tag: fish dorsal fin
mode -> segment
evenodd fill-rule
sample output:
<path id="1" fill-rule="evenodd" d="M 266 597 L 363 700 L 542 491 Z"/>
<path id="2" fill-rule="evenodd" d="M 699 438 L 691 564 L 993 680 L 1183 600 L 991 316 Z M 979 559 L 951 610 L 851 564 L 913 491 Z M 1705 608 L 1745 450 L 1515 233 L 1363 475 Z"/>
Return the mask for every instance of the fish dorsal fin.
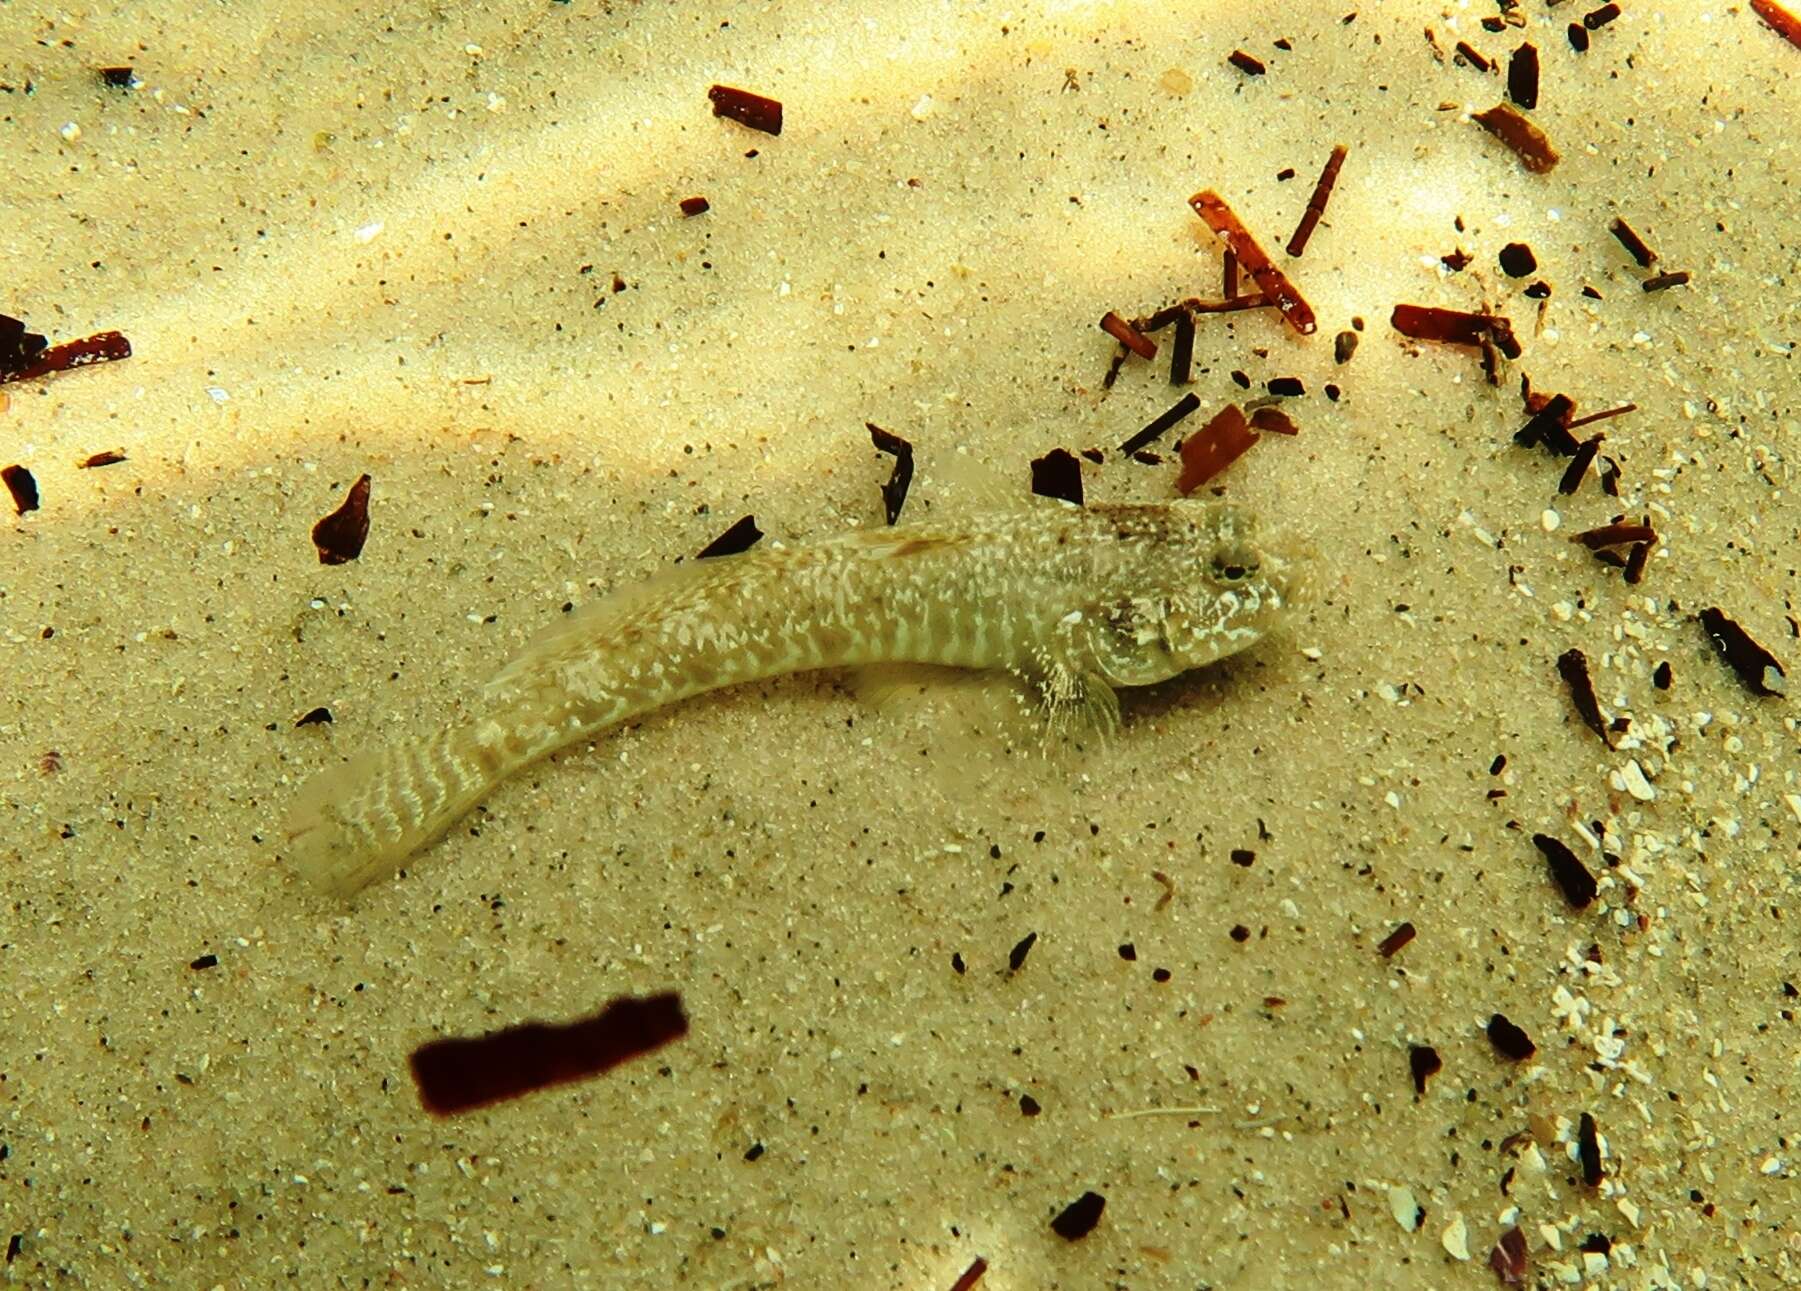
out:
<path id="1" fill-rule="evenodd" d="M 743 554 L 689 560 L 656 570 L 646 577 L 625 580 L 610 591 L 554 619 L 528 638 L 519 651 L 485 684 L 488 692 L 506 688 L 547 658 L 584 646 L 598 637 L 617 631 L 620 626 L 654 606 L 660 607 L 694 596 L 700 596 L 738 576 Z"/>

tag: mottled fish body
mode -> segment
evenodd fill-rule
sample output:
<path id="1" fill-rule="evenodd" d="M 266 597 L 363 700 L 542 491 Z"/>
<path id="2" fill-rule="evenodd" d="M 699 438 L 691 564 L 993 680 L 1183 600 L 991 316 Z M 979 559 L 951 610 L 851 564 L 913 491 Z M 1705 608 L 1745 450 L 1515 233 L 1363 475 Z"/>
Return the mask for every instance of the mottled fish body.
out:
<path id="1" fill-rule="evenodd" d="M 385 876 L 440 836 L 510 774 L 559 749 L 650 711 L 712 689 L 805 670 L 907 662 L 1004 671 L 1031 688 L 1048 723 L 1078 720 L 1109 728 L 1118 719 L 1114 687 L 1155 683 L 1237 651 L 1259 639 L 1288 599 L 1288 564 L 1254 544 L 1247 515 L 1230 505 L 1183 500 L 1163 504 L 1074 506 L 1053 502 L 844 535 L 806 545 L 768 547 L 680 566 L 596 601 L 546 629 L 487 684 L 466 715 L 434 735 L 375 749 L 321 774 L 301 790 L 285 830 L 288 858 L 313 883 L 344 897 Z"/>

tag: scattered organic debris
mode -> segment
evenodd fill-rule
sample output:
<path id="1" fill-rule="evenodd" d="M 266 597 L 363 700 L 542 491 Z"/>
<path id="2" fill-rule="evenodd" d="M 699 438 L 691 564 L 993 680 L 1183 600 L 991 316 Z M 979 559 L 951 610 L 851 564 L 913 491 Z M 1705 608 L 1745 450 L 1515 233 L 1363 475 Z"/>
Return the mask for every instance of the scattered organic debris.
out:
<path id="1" fill-rule="evenodd" d="M 1761 696 L 1778 696 L 1786 693 L 1785 671 L 1774 655 L 1751 637 L 1744 628 L 1716 606 L 1700 611 L 1699 620 L 1710 641 L 1744 686 L 1754 694 Z"/>
<path id="2" fill-rule="evenodd" d="M 1237 404 L 1229 404 L 1217 414 L 1200 430 L 1183 441 L 1180 447 L 1182 466 L 1176 486 L 1178 493 L 1187 496 L 1216 476 L 1258 441 L 1259 436 L 1250 430 L 1243 410 Z"/>
<path id="3" fill-rule="evenodd" d="M 887 523 L 892 526 L 897 522 L 907 497 L 914 471 L 913 447 L 909 441 L 870 422 L 865 422 L 875 449 L 894 458 L 895 463 L 889 478 L 881 487 Z"/>
<path id="4" fill-rule="evenodd" d="M 1797 48 L 1801 48 L 1801 18 L 1774 0 L 1750 0 L 1751 8 L 1770 28 Z"/>
<path id="5" fill-rule="evenodd" d="M 712 102 L 715 116 L 728 118 L 753 129 L 776 136 L 781 134 L 783 123 L 783 107 L 779 101 L 744 90 L 714 83 L 708 91 L 708 97 Z"/>
<path id="6" fill-rule="evenodd" d="M 1081 505 L 1084 497 L 1079 461 L 1065 449 L 1055 449 L 1031 463 L 1031 493 L 1037 496 L 1050 497 Z"/>
<path id="7" fill-rule="evenodd" d="M 696 555 L 696 559 L 708 559 L 737 554 L 749 549 L 764 536 L 754 519 L 754 514 L 746 514 L 712 541 Z"/>
<path id="8" fill-rule="evenodd" d="M 1513 53 L 1508 63 L 1507 80 L 1509 97 L 1520 109 L 1531 110 L 1536 108 L 1539 90 L 1539 67 L 1538 52 L 1535 46 L 1529 43 L 1523 43 Z"/>
<path id="9" fill-rule="evenodd" d="M 697 195 L 682 199 L 679 203 L 679 207 L 684 217 L 693 217 L 704 213 L 710 209 L 710 204 L 705 197 Z"/>
<path id="10" fill-rule="evenodd" d="M 1384 958 L 1390 958 L 1414 939 L 1416 935 L 1416 928 L 1410 920 L 1399 925 L 1379 943 L 1377 949 Z"/>
<path id="11" fill-rule="evenodd" d="M 1532 835 L 1532 841 L 1544 857 L 1554 880 L 1572 909 L 1582 910 L 1592 903 L 1598 893 L 1598 883 L 1592 874 L 1568 846 L 1555 837 L 1541 833 Z"/>
<path id="12" fill-rule="evenodd" d="M 1114 311 L 1108 311 L 1100 321 L 1099 327 L 1145 360 L 1154 359 L 1157 353 L 1157 345 Z"/>
<path id="13" fill-rule="evenodd" d="M 355 559 L 360 555 L 368 536 L 370 523 L 368 511 L 372 478 L 366 472 L 352 485 L 340 507 L 317 522 L 310 533 L 321 564 L 338 565 Z"/>
<path id="14" fill-rule="evenodd" d="M 22 515 L 40 508 L 40 496 L 35 478 L 30 470 L 22 465 L 12 464 L 0 469 L 0 482 L 4 483 L 10 494 L 17 514 Z"/>
<path id="15" fill-rule="evenodd" d="M 1496 1051 L 1511 1061 L 1524 1061 L 1536 1054 L 1536 1046 L 1525 1031 L 1512 1022 L 1503 1014 L 1496 1012 L 1491 1017 L 1486 1027 L 1486 1034 Z"/>
<path id="16" fill-rule="evenodd" d="M 1443 1062 L 1435 1048 L 1425 1045 L 1415 1045 L 1410 1047 L 1409 1058 L 1409 1065 L 1417 1096 L 1424 1096 L 1429 1078 L 1442 1070 Z"/>
<path id="17" fill-rule="evenodd" d="M 1266 298 L 1274 303 L 1297 333 L 1307 335 L 1315 331 L 1317 325 L 1311 308 L 1290 281 L 1274 264 L 1222 197 L 1212 190 L 1203 190 L 1189 198 L 1190 205 L 1215 233 L 1224 239 L 1245 269 L 1249 271 Z"/>
<path id="18" fill-rule="evenodd" d="M 655 1050 L 686 1034 L 689 1026 L 678 993 L 670 992 L 647 997 L 620 997 L 592 1017 L 565 1024 L 526 1023 L 476 1038 L 448 1038 L 427 1043 L 411 1053 L 410 1065 L 424 1108 L 434 1115 L 445 1116 L 513 1098 L 538 1089 L 599 1075 L 627 1060 Z"/>
<path id="19" fill-rule="evenodd" d="M 119 331 L 106 331 L 50 347 L 43 335 L 27 331 L 22 321 L 0 313 L 0 384 L 25 380 L 102 362 L 124 359 L 132 354 L 130 343 Z"/>
<path id="20" fill-rule="evenodd" d="M 1578 648 L 1570 648 L 1557 659 L 1557 669 L 1568 689 L 1577 712 L 1585 724 L 1611 748 L 1612 744 L 1593 686 L 1586 655 Z"/>
<path id="21" fill-rule="evenodd" d="M 1085 1191 L 1080 1198 L 1070 1204 L 1052 1221 L 1051 1226 L 1055 1233 L 1066 1240 L 1073 1241 L 1083 1238 L 1098 1224 L 1105 1206 L 1105 1198 L 1097 1192 Z"/>
<path id="22" fill-rule="evenodd" d="M 1190 415 L 1200 407 L 1201 401 L 1193 392 L 1187 392 L 1178 401 L 1120 445 L 1118 452 L 1132 454 L 1154 442 L 1166 431 Z"/>
<path id="23" fill-rule="evenodd" d="M 1548 173 L 1561 158 L 1544 133 L 1512 106 L 1503 103 L 1483 112 L 1473 114 L 1472 119 L 1510 148 L 1529 172 L 1537 174 Z"/>
<path id="24" fill-rule="evenodd" d="M 1332 149 L 1320 175 L 1301 220 L 1285 249 L 1289 256 L 1297 258 L 1301 256 L 1323 214 L 1348 151 L 1346 145 L 1337 144 Z"/>

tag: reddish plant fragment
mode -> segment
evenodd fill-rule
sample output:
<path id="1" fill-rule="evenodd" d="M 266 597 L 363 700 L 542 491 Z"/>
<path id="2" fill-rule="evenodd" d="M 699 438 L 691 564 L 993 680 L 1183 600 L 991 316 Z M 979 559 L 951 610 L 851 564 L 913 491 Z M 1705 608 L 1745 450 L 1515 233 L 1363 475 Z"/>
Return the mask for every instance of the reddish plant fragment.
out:
<path id="1" fill-rule="evenodd" d="M 1410 920 L 1399 925 L 1379 943 L 1377 949 L 1384 958 L 1390 958 L 1415 938 L 1417 930 Z"/>
<path id="2" fill-rule="evenodd" d="M 1598 1129 L 1594 1116 L 1585 1111 L 1580 1114 L 1578 1129 L 1578 1154 L 1585 1183 L 1591 1188 L 1598 1187 L 1605 1177 L 1598 1138 Z"/>
<path id="3" fill-rule="evenodd" d="M 1616 217 L 1610 222 L 1609 230 L 1633 258 L 1641 268 L 1647 268 L 1657 259 L 1657 255 L 1623 219 Z"/>
<path id="4" fill-rule="evenodd" d="M 1084 496 L 1079 462 L 1074 455 L 1063 449 L 1056 449 L 1031 462 L 1031 491 L 1033 495 L 1060 499 L 1081 506 Z"/>
<path id="5" fill-rule="evenodd" d="M 1285 248 L 1289 257 L 1300 257 L 1322 216 L 1347 154 L 1347 146 L 1338 143 L 1332 148 L 1300 222 Z"/>
<path id="6" fill-rule="evenodd" d="M 1571 541 L 1580 543 L 1592 550 L 1600 550 L 1608 547 L 1656 541 L 1657 535 L 1648 523 L 1618 521 L 1572 535 Z"/>
<path id="7" fill-rule="evenodd" d="M 121 450 L 109 450 L 94 454 L 77 464 L 77 469 L 91 469 L 116 464 L 127 460 L 126 454 Z"/>
<path id="8" fill-rule="evenodd" d="M 1593 686 L 1586 655 L 1578 648 L 1573 648 L 1560 655 L 1557 661 L 1557 670 L 1569 690 L 1576 711 L 1586 725 L 1611 748 L 1611 743 Z"/>
<path id="9" fill-rule="evenodd" d="M 1266 70 L 1265 64 L 1247 52 L 1240 50 L 1236 50 L 1226 59 L 1230 64 L 1248 75 L 1257 76 L 1263 75 Z"/>
<path id="10" fill-rule="evenodd" d="M 451 1038 L 429 1042 L 411 1053 L 409 1063 L 425 1110 L 441 1117 L 517 1097 L 542 1088 L 597 1076 L 632 1058 L 648 1053 L 685 1035 L 689 1025 L 676 991 L 645 997 L 621 997 L 608 1004 L 600 1013 L 568 1024 L 527 1023 L 473 1038 Z"/>
<path id="11" fill-rule="evenodd" d="M 358 557 L 363 549 L 369 530 L 368 507 L 372 479 L 366 472 L 352 485 L 341 507 L 315 523 L 311 535 L 321 563 L 327 565 L 343 564 Z"/>
<path id="12" fill-rule="evenodd" d="M 1189 198 L 1189 204 L 1217 235 L 1223 238 L 1267 298 L 1276 305 L 1290 325 L 1301 335 L 1313 334 L 1317 325 L 1311 308 L 1286 276 L 1276 267 L 1226 202 L 1214 190 L 1204 190 Z"/>
<path id="13" fill-rule="evenodd" d="M 1200 406 L 1201 400 L 1192 392 L 1187 392 L 1177 402 L 1120 445 L 1119 451 L 1126 454 L 1134 453 L 1152 443 L 1170 428 L 1196 411 Z"/>
<path id="14" fill-rule="evenodd" d="M 1559 155 L 1541 130 L 1510 105 L 1504 103 L 1474 115 L 1472 119 L 1510 148 L 1529 172 L 1537 174 L 1548 173 L 1560 160 Z"/>
<path id="15" fill-rule="evenodd" d="M 1219 474 L 1258 440 L 1258 435 L 1250 430 L 1244 413 L 1237 404 L 1229 404 L 1217 414 L 1200 430 L 1183 441 L 1180 447 L 1182 466 L 1176 486 L 1179 494 L 1186 496 Z"/>
<path id="16" fill-rule="evenodd" d="M 1416 1088 L 1416 1095 L 1424 1096 L 1429 1078 L 1442 1070 L 1444 1063 L 1434 1047 L 1422 1045 L 1415 1045 L 1410 1048 L 1409 1061 L 1411 1075 Z"/>
<path id="17" fill-rule="evenodd" d="M 1797 48 L 1801 48 L 1801 18 L 1773 0 L 1750 0 L 1751 7 L 1769 27 Z"/>
<path id="18" fill-rule="evenodd" d="M 1536 1051 L 1536 1046 L 1526 1032 L 1497 1011 L 1491 1017 L 1486 1028 L 1486 1033 L 1492 1045 L 1503 1056 L 1514 1061 L 1523 1061 L 1532 1057 Z"/>
<path id="19" fill-rule="evenodd" d="M 1510 359 L 1517 359 L 1522 351 L 1507 319 L 1503 316 L 1409 304 L 1396 304 L 1391 314 L 1391 327 L 1409 338 L 1475 346 L 1490 342 Z"/>
<path id="20" fill-rule="evenodd" d="M 1109 311 L 1100 319 L 1099 327 L 1145 360 L 1153 359 L 1157 353 L 1157 345 L 1114 311 Z"/>
<path id="21" fill-rule="evenodd" d="M 1592 903 L 1598 893 L 1598 884 L 1592 874 L 1568 846 L 1555 837 L 1541 833 L 1532 835 L 1532 841 L 1544 857 L 1554 880 L 1572 909 L 1582 910 Z"/>
<path id="22" fill-rule="evenodd" d="M 1186 309 L 1181 309 L 1175 320 L 1175 336 L 1171 353 L 1170 384 L 1180 386 L 1191 384 L 1193 380 L 1193 347 L 1195 332 L 1194 314 Z"/>
<path id="23" fill-rule="evenodd" d="M 1086 1236 L 1098 1224 L 1105 1206 L 1104 1196 L 1093 1191 L 1085 1191 L 1080 1198 L 1068 1205 L 1051 1223 L 1052 1230 L 1066 1240 L 1074 1241 Z"/>
<path id="24" fill-rule="evenodd" d="M 1529 43 L 1523 43 L 1511 55 L 1508 66 L 1507 79 L 1509 96 L 1515 104 L 1524 109 L 1531 110 L 1537 106 L 1539 87 L 1539 62 L 1536 47 Z"/>
<path id="25" fill-rule="evenodd" d="M 870 422 L 865 422 L 876 451 L 894 456 L 895 464 L 889 478 L 881 487 L 887 523 L 892 526 L 897 522 L 909 489 L 914 469 L 913 448 L 910 442 Z"/>
<path id="26" fill-rule="evenodd" d="M 1637 407 L 1635 403 L 1630 403 L 1587 415 L 1567 422 L 1566 429 L 1572 429 L 1598 421 L 1612 418 L 1636 411 Z"/>
<path id="27" fill-rule="evenodd" d="M 1661 273 L 1646 279 L 1641 285 L 1644 292 L 1649 293 L 1666 290 L 1672 287 L 1688 284 L 1691 276 L 1688 270 Z"/>
<path id="28" fill-rule="evenodd" d="M 0 480 L 7 487 L 18 515 L 39 509 L 40 497 L 35 478 L 28 468 L 13 464 L 0 469 Z"/>
<path id="29" fill-rule="evenodd" d="M 1698 617 L 1701 625 L 1718 652 L 1746 688 L 1759 696 L 1777 696 L 1785 693 L 1785 671 L 1776 658 L 1719 608 L 1712 607 L 1701 611 Z"/>
<path id="30" fill-rule="evenodd" d="M 1578 489 L 1597 453 L 1600 445 L 1604 440 L 1604 436 L 1597 434 L 1581 442 L 1569 465 L 1566 469 L 1559 483 L 1559 493 L 1566 495 L 1574 494 Z"/>
<path id="31" fill-rule="evenodd" d="M 696 555 L 696 559 L 707 559 L 738 554 L 748 549 L 761 539 L 763 533 L 754 521 L 754 514 L 746 514 L 711 542 Z"/>
<path id="32" fill-rule="evenodd" d="M 1454 47 L 1456 53 L 1464 58 L 1467 62 L 1478 70 L 1485 73 L 1490 70 L 1493 65 L 1489 60 L 1465 41 L 1459 40 Z"/>
<path id="33" fill-rule="evenodd" d="M 782 132 L 783 110 L 780 101 L 740 89 L 714 83 L 708 90 L 708 97 L 712 103 L 715 116 L 726 117 L 755 130 L 778 136 Z"/>
<path id="34" fill-rule="evenodd" d="M 1502 1287 L 1524 1286 L 1529 1266 L 1526 1240 L 1520 1228 L 1516 1225 L 1503 1232 L 1489 1255 L 1489 1265 L 1496 1274 Z"/>
<path id="35" fill-rule="evenodd" d="M 28 380 L 44 375 L 131 357 L 130 342 L 119 331 L 106 331 L 45 348 L 45 338 L 38 334 L 27 332 L 18 320 L 0 314 L 0 383 Z"/>
<path id="36" fill-rule="evenodd" d="M 1649 542 L 1633 544 L 1629 550 L 1624 572 L 1624 579 L 1628 584 L 1637 585 L 1642 581 L 1648 562 L 1651 546 Z"/>
<path id="37" fill-rule="evenodd" d="M 1228 247 L 1222 256 L 1222 294 L 1225 299 L 1230 300 L 1238 296 L 1238 263 L 1236 254 Z"/>
<path id="38" fill-rule="evenodd" d="M 1621 12 L 1619 4 L 1610 1 L 1584 15 L 1582 21 L 1584 27 L 1590 31 L 1595 31 L 1618 18 Z"/>
<path id="39" fill-rule="evenodd" d="M 1298 427 L 1285 412 L 1272 406 L 1264 406 L 1253 410 L 1249 417 L 1249 424 L 1253 429 L 1292 436 L 1298 434 Z"/>
<path id="40" fill-rule="evenodd" d="M 1516 444 L 1527 448 L 1542 446 L 1554 453 L 1564 456 L 1573 456 L 1580 450 L 1580 446 L 1568 429 L 1569 418 L 1574 408 L 1574 401 L 1560 393 L 1548 397 L 1531 415 L 1525 424 L 1513 437 Z"/>
<path id="41" fill-rule="evenodd" d="M 678 205 L 684 217 L 693 217 L 704 213 L 710 209 L 710 204 L 705 197 L 696 195 L 681 200 Z"/>
<path id="42" fill-rule="evenodd" d="M 972 1262 L 951 1286 L 949 1291 L 971 1291 L 987 1270 L 989 1264 L 984 1257 L 977 1257 Z"/>

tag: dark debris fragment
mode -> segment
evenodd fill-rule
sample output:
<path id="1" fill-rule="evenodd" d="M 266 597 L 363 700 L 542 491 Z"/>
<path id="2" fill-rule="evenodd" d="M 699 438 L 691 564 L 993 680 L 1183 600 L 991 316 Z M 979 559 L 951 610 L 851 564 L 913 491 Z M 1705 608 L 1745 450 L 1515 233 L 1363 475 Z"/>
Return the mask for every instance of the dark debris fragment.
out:
<path id="1" fill-rule="evenodd" d="M 1155 441 L 1169 429 L 1199 409 L 1201 402 L 1198 396 L 1192 392 L 1187 392 L 1173 405 L 1134 434 L 1119 446 L 1119 451 L 1128 454 L 1134 453 Z"/>
<path id="2" fill-rule="evenodd" d="M 1698 617 L 1702 627 L 1716 650 L 1747 689 L 1760 696 L 1781 696 L 1786 692 L 1785 670 L 1775 656 L 1749 635 L 1744 628 L 1717 607 L 1701 610 Z"/>
<path id="3" fill-rule="evenodd" d="M 1503 1287 L 1524 1286 L 1529 1265 L 1526 1241 L 1522 1230 L 1516 1225 L 1504 1231 L 1491 1251 L 1488 1262 Z"/>
<path id="4" fill-rule="evenodd" d="M 1079 460 L 1067 450 L 1058 448 L 1031 462 L 1031 493 L 1036 496 L 1055 498 L 1082 506 L 1084 495 Z"/>
<path id="5" fill-rule="evenodd" d="M 913 447 L 909 441 L 870 422 L 866 422 L 875 450 L 894 457 L 895 463 L 889 478 L 881 487 L 887 523 L 892 526 L 897 522 L 907 496 L 914 470 Z"/>
<path id="6" fill-rule="evenodd" d="M 1585 1184 L 1592 1189 L 1598 1187 L 1605 1177 L 1598 1138 L 1598 1131 L 1595 1119 L 1589 1112 L 1585 1111 L 1580 1114 L 1578 1130 L 1578 1153 Z"/>
<path id="7" fill-rule="evenodd" d="M 1503 1014 L 1496 1012 L 1491 1017 L 1486 1028 L 1487 1037 L 1498 1053 L 1513 1061 L 1525 1061 L 1535 1054 L 1536 1046 L 1525 1031 L 1512 1022 Z"/>
<path id="8" fill-rule="evenodd" d="M 1084 1237 L 1097 1226 L 1105 1206 L 1105 1198 L 1097 1192 L 1087 1190 L 1077 1200 L 1071 1203 L 1052 1220 L 1051 1227 L 1056 1234 L 1068 1241 L 1075 1241 Z"/>
<path id="9" fill-rule="evenodd" d="M 697 554 L 697 559 L 707 559 L 737 554 L 749 549 L 764 536 L 754 519 L 754 514 L 746 514 L 717 537 Z"/>
<path id="10" fill-rule="evenodd" d="M 1552 877 L 1572 908 L 1582 910 L 1592 903 L 1598 894 L 1598 883 L 1592 874 L 1570 848 L 1559 839 L 1543 833 L 1534 833 L 1532 840 L 1547 862 Z"/>
<path id="11" fill-rule="evenodd" d="M 1565 683 L 1577 712 L 1585 724 L 1611 748 L 1611 742 L 1592 682 L 1587 657 L 1580 648 L 1570 648 L 1557 659 L 1557 671 Z"/>
<path id="12" fill-rule="evenodd" d="M 34 476 L 28 468 L 17 464 L 10 464 L 0 470 L 0 482 L 4 483 L 11 496 L 17 514 L 22 515 L 40 508 L 40 493 Z"/>
<path id="13" fill-rule="evenodd" d="M 753 129 L 777 136 L 781 134 L 783 123 L 783 109 L 780 101 L 740 89 L 714 83 L 707 91 L 715 116 L 728 118 Z"/>
<path id="14" fill-rule="evenodd" d="M 1379 943 L 1377 949 L 1384 958 L 1390 958 L 1414 939 L 1417 931 L 1412 921 L 1406 921 L 1397 926 L 1392 932 Z"/>
<path id="15" fill-rule="evenodd" d="M 1537 174 L 1547 173 L 1554 168 L 1560 159 L 1559 155 L 1541 130 L 1512 106 L 1503 103 L 1483 112 L 1473 114 L 1472 119 L 1510 148 L 1529 172 Z"/>
<path id="16" fill-rule="evenodd" d="M 568 1024 L 527 1023 L 473 1038 L 449 1038 L 430 1042 L 413 1051 L 409 1060 L 424 1108 L 439 1117 L 517 1097 L 535 1090 L 600 1074 L 625 1061 L 654 1050 L 686 1034 L 689 1026 L 678 993 L 671 992 L 645 997 L 619 997 L 597 1014 Z"/>
<path id="17" fill-rule="evenodd" d="M 1018 972 L 1024 965 L 1029 954 L 1037 939 L 1038 935 L 1035 931 L 1029 933 L 1012 947 L 1008 956 L 1008 967 L 1010 972 Z"/>
<path id="18" fill-rule="evenodd" d="M 1418 1096 L 1424 1096 L 1428 1080 L 1443 1069 L 1443 1061 L 1434 1047 L 1426 1045 L 1415 1045 L 1410 1047 L 1409 1058 L 1410 1071 Z"/>
<path id="19" fill-rule="evenodd" d="M 1182 466 L 1176 485 L 1178 493 L 1187 496 L 1219 474 L 1258 440 L 1259 436 L 1250 429 L 1244 411 L 1237 404 L 1229 404 L 1217 414 L 1200 430 L 1183 441 L 1180 447 Z"/>
<path id="20" fill-rule="evenodd" d="M 368 537 L 370 523 L 368 511 L 371 487 L 371 476 L 365 473 L 352 485 L 340 507 L 318 521 L 313 527 L 311 534 L 321 565 L 337 565 L 359 558 Z"/>

